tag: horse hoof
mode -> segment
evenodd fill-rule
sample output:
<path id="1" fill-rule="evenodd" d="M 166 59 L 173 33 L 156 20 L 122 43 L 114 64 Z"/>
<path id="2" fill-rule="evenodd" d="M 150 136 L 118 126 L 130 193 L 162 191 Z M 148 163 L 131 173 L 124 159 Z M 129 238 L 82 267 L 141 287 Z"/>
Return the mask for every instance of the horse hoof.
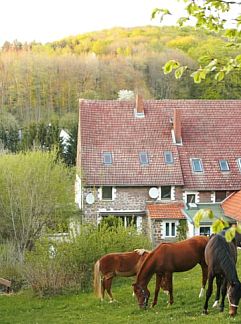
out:
<path id="1" fill-rule="evenodd" d="M 207 310 L 203 310 L 203 314 L 202 312 L 203 315 L 208 315 L 208 311 Z"/>
<path id="2" fill-rule="evenodd" d="M 216 300 L 213 305 L 212 307 L 214 308 L 217 307 L 219 302 L 217 301 L 219 300 Z"/>

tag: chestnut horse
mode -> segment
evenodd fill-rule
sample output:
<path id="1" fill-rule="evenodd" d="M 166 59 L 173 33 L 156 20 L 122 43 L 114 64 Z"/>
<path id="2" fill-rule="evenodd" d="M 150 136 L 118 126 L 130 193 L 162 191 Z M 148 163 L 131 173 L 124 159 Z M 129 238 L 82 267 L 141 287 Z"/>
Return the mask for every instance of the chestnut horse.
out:
<path id="1" fill-rule="evenodd" d="M 205 248 L 209 238 L 205 236 L 196 236 L 183 241 L 172 243 L 161 243 L 151 252 L 147 255 L 140 268 L 136 278 L 136 283 L 133 284 L 134 292 L 137 298 L 139 306 L 142 308 L 147 308 L 150 293 L 147 286 L 155 272 L 161 279 L 164 273 L 169 273 L 170 276 L 174 272 L 181 272 L 189 270 L 196 266 L 199 263 L 202 269 L 202 286 L 201 293 L 203 290 L 207 281 L 207 267 L 204 255 Z"/>
<path id="2" fill-rule="evenodd" d="M 143 249 L 138 249 L 132 252 L 120 253 L 112 253 L 105 255 L 98 260 L 95 264 L 94 269 L 94 290 L 97 296 L 103 300 L 105 291 L 106 290 L 111 302 L 113 301 L 113 297 L 111 289 L 112 281 L 115 276 L 130 277 L 136 275 L 142 263 L 145 259 L 149 252 Z M 169 303 L 172 304 L 173 302 L 172 287 L 172 274 L 166 274 L 162 277 L 156 276 L 156 284 L 155 297 L 153 303 L 153 307 L 157 301 L 157 296 L 161 286 L 161 288 L 169 292 Z"/>
<path id="3" fill-rule="evenodd" d="M 205 259 L 208 266 L 208 288 L 206 294 L 206 298 L 203 313 L 207 315 L 208 303 L 209 299 L 212 293 L 213 283 L 214 278 L 216 277 L 217 287 L 217 292 L 215 301 L 214 306 L 218 305 L 218 301 L 220 296 L 220 290 L 222 286 L 222 297 L 220 307 L 220 311 L 224 311 L 224 300 L 226 296 L 228 285 L 228 298 L 230 307 L 229 309 L 229 313 L 231 316 L 235 316 L 237 312 L 239 301 L 241 297 L 241 284 L 238 278 L 236 267 L 237 257 L 237 246 L 240 246 L 240 234 L 236 233 L 236 237 L 229 243 L 226 241 L 225 234 L 225 230 L 218 234 L 212 235 L 206 247 L 205 252 Z"/>

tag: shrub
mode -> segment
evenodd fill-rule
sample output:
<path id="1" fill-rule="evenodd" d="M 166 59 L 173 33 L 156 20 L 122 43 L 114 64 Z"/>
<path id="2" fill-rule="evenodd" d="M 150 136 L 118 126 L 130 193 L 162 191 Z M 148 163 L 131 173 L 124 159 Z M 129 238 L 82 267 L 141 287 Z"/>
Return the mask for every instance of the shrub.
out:
<path id="1" fill-rule="evenodd" d="M 98 229 L 93 225 L 81 225 L 80 235 L 72 238 L 68 241 L 62 242 L 51 241 L 47 238 L 43 238 L 37 242 L 34 251 L 26 253 L 25 268 L 25 276 L 35 292 L 41 295 L 62 293 L 67 289 L 77 291 L 87 291 L 92 287 L 93 269 L 94 263 L 103 255 L 112 252 L 130 251 L 136 248 L 144 248 L 148 249 L 151 245 L 148 239 L 143 235 L 138 233 L 134 227 L 130 227 L 126 228 L 120 224 L 114 227 L 110 227 L 106 224 L 102 224 Z M 49 246 L 54 246 L 53 254 Z"/>
<path id="2" fill-rule="evenodd" d="M 11 242 L 7 242 L 0 245 L 0 277 L 4 278 L 11 281 L 11 288 L 13 291 L 17 291 L 23 287 L 27 283 L 24 279 L 22 262 L 20 257 L 16 251 L 14 246 Z"/>

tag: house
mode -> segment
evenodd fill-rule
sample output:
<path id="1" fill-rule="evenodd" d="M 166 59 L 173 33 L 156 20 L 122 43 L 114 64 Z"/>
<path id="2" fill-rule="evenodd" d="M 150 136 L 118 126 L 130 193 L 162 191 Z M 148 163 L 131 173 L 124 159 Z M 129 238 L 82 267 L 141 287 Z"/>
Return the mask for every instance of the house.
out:
<path id="1" fill-rule="evenodd" d="M 177 231 L 181 219 L 185 219 L 191 224 L 189 207 L 204 204 L 219 204 L 231 194 L 241 189 L 241 100 L 144 100 L 138 95 L 135 101 L 113 100 L 80 100 L 79 115 L 79 125 L 77 161 L 76 202 L 82 210 L 85 221 L 98 223 L 104 217 L 111 215 L 121 218 L 126 226 L 131 222 L 135 223 L 138 230 L 149 234 L 155 244 L 168 239 L 176 239 Z M 199 234 L 189 226 L 189 235 Z"/>

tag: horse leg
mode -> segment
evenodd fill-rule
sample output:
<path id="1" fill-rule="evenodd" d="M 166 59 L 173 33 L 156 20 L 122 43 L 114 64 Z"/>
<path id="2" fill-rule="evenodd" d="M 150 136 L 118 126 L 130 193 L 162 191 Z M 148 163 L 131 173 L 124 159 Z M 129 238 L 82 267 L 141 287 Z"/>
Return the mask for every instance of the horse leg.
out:
<path id="1" fill-rule="evenodd" d="M 219 303 L 220 295 L 221 286 L 222 282 L 222 278 L 221 275 L 216 275 L 216 283 L 217 289 L 216 294 L 215 301 L 213 305 L 213 307 L 217 307 L 218 303 Z"/>
<path id="2" fill-rule="evenodd" d="M 207 280 L 208 276 L 208 268 L 205 262 L 206 261 L 204 261 L 200 263 L 200 265 L 202 269 L 202 286 L 199 294 L 199 298 L 201 298 L 203 296 L 205 287 L 206 285 Z"/>
<path id="3" fill-rule="evenodd" d="M 210 298 L 211 294 L 212 296 L 213 286 L 213 282 L 214 278 L 213 274 L 209 274 L 208 281 L 208 288 L 206 294 L 206 298 L 203 311 L 203 314 L 208 314 L 208 310 L 207 312 L 208 306 L 208 302 Z"/>
<path id="4" fill-rule="evenodd" d="M 113 277 L 109 277 L 111 278 L 105 279 L 105 288 L 110 299 L 110 302 L 113 302 L 114 301 L 111 289 L 112 281 Z"/>
<path id="5" fill-rule="evenodd" d="M 222 297 L 220 307 L 220 312 L 223 312 L 224 308 L 224 303 L 227 292 L 227 281 L 224 277 L 222 280 L 222 289 L 221 287 Z"/>
<path id="6" fill-rule="evenodd" d="M 172 273 L 168 273 L 167 276 L 167 280 L 168 284 L 167 285 L 167 289 L 169 292 L 169 304 L 172 305 L 174 301 L 173 298 L 173 275 Z"/>
<path id="7" fill-rule="evenodd" d="M 152 308 L 153 307 L 157 304 L 158 296 L 160 289 L 161 285 L 162 275 L 158 274 L 156 274 L 156 283 L 155 290 L 154 299 L 152 304 Z"/>

